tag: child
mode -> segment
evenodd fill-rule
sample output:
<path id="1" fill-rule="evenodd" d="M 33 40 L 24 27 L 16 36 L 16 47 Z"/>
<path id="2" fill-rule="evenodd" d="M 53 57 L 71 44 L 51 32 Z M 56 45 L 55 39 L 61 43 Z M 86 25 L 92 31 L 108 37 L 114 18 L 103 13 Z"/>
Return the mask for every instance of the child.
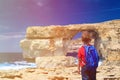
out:
<path id="1" fill-rule="evenodd" d="M 90 44 L 91 40 L 91 34 L 87 31 L 83 31 L 82 36 L 82 38 L 83 46 L 81 46 L 78 52 L 78 70 L 79 74 L 81 69 L 82 80 L 96 80 L 96 70 L 98 66 L 99 58 L 97 51 L 94 46 Z"/>

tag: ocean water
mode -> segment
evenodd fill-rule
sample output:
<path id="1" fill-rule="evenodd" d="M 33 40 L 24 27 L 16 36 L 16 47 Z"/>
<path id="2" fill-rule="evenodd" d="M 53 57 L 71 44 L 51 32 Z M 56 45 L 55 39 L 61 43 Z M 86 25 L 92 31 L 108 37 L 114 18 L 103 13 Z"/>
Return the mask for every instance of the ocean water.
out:
<path id="1" fill-rule="evenodd" d="M 0 53 L 0 70 L 17 70 L 25 68 L 35 68 L 36 66 L 36 64 L 34 63 L 28 62 L 23 59 L 22 54 L 23 53 Z"/>
<path id="2" fill-rule="evenodd" d="M 29 63 L 25 61 L 16 61 L 12 63 L 7 62 L 1 63 L 0 64 L 0 70 L 17 70 L 25 68 L 35 68 L 36 66 L 36 64 L 34 63 Z"/>

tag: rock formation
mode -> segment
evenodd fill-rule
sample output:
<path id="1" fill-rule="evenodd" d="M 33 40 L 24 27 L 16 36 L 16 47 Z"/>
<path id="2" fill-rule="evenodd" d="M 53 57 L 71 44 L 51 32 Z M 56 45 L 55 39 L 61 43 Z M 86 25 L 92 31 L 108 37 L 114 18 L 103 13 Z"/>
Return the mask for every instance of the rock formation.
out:
<path id="1" fill-rule="evenodd" d="M 62 56 L 55 56 L 51 57 L 37 57 L 36 60 L 36 64 L 38 68 L 49 68 L 49 69 L 53 68 L 57 68 L 70 67 L 76 66 L 75 62 L 75 58 L 68 56 L 70 57 Z"/>
<path id="2" fill-rule="evenodd" d="M 120 28 L 120 20 L 111 20 L 113 21 L 101 22 L 103 23 L 87 24 L 80 24 L 68 25 L 62 26 L 58 25 L 50 26 L 32 26 L 27 28 L 26 34 L 26 38 L 20 41 L 20 45 L 23 50 L 23 54 L 24 58 L 35 59 L 33 58 L 39 57 L 56 56 L 65 56 L 67 54 L 67 50 L 72 39 L 78 32 L 83 32 L 81 31 L 87 30 L 91 32 L 94 40 L 94 44 L 96 47 L 99 53 L 102 58 L 105 58 L 105 61 L 108 61 L 104 64 L 109 64 L 113 63 L 113 61 L 117 63 L 120 63 Z"/>

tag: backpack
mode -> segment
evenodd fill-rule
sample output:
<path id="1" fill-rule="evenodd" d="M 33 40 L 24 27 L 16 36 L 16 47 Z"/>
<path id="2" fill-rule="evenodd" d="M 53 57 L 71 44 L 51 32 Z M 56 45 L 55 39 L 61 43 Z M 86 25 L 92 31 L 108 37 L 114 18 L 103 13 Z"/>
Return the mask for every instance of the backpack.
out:
<path id="1" fill-rule="evenodd" d="M 93 45 L 88 46 L 86 45 L 83 46 L 85 50 L 85 56 L 86 62 L 86 66 L 89 68 L 95 67 L 96 69 L 98 66 L 99 58 L 98 53 L 96 49 Z"/>

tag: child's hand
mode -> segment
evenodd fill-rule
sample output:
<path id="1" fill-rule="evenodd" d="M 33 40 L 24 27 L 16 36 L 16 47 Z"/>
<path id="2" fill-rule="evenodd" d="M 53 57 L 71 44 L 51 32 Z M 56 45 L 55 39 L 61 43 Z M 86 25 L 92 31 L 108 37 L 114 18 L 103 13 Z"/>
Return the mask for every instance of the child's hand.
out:
<path id="1" fill-rule="evenodd" d="M 82 64 L 85 65 L 87 64 L 82 61 Z"/>
<path id="2" fill-rule="evenodd" d="M 80 69 L 79 67 L 78 70 L 78 74 L 81 74 Z"/>

